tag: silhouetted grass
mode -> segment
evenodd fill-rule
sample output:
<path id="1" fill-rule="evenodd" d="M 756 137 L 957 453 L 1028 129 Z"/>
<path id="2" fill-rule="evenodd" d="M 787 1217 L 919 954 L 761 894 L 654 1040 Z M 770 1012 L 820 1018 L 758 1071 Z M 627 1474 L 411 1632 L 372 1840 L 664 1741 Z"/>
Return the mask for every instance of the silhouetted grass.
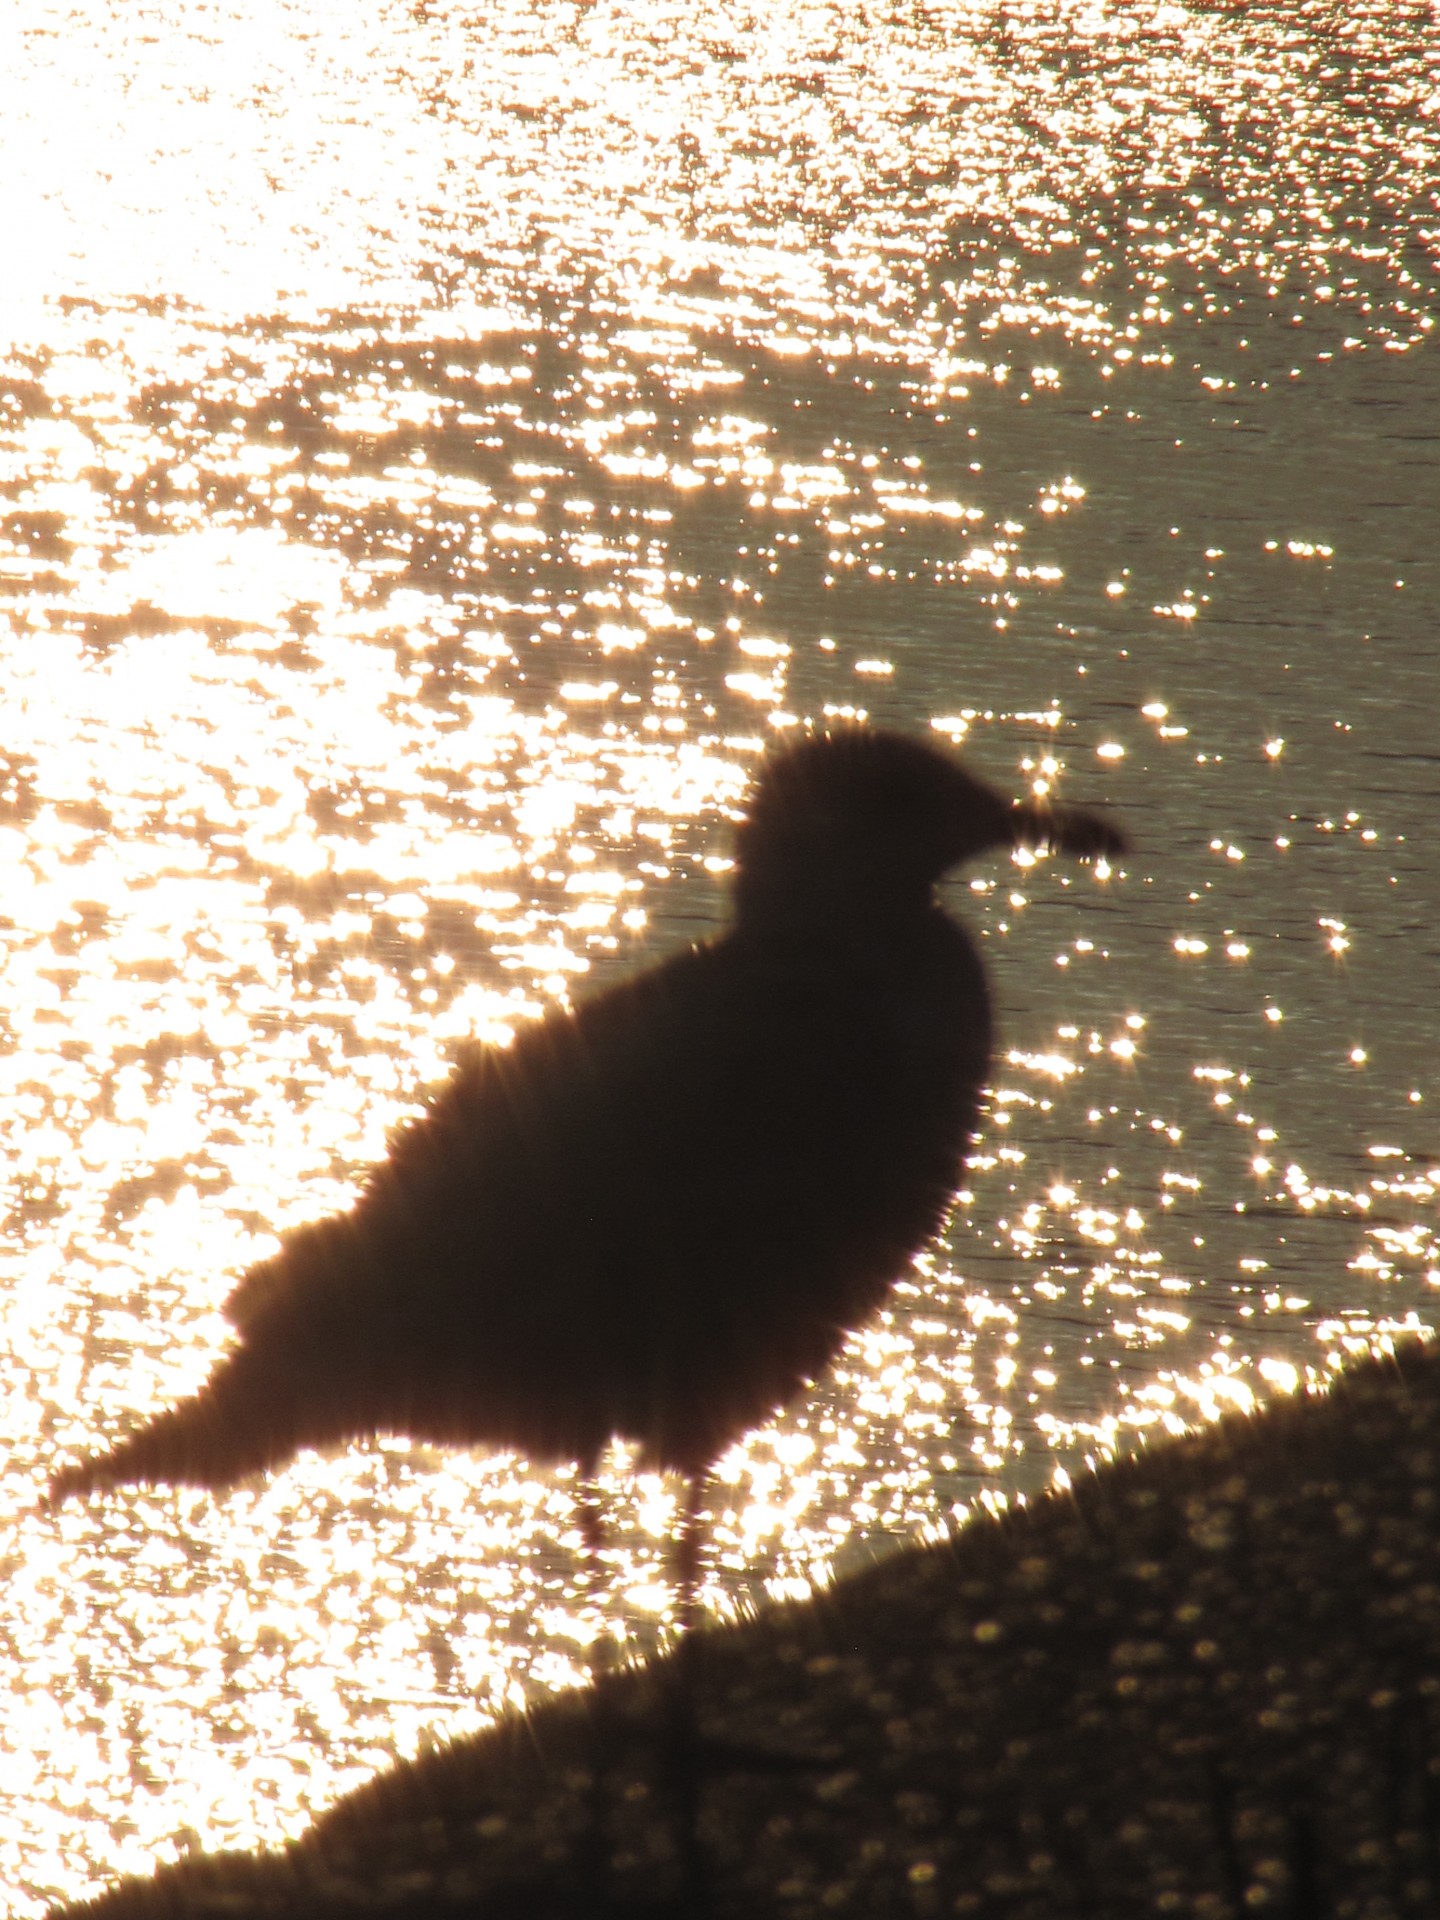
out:
<path id="1" fill-rule="evenodd" d="M 111 1920 L 181 1914 L 431 1916 L 962 1914 L 1018 1920 L 1119 1920 L 1130 1915 L 1381 1916 L 1440 1913 L 1440 1358 L 1416 1347 L 1351 1371 L 1328 1397 L 1290 1401 L 1109 1467 L 1069 1493 L 967 1528 L 946 1546 L 901 1552 L 809 1601 L 697 1637 L 691 1651 L 702 1751 L 677 1754 L 672 1663 L 621 1674 L 384 1775 L 332 1807 L 302 1839 L 277 1852 L 195 1858 L 67 1912 Z M 700 1870 L 685 1870 L 686 1793 L 697 1793 Z"/>

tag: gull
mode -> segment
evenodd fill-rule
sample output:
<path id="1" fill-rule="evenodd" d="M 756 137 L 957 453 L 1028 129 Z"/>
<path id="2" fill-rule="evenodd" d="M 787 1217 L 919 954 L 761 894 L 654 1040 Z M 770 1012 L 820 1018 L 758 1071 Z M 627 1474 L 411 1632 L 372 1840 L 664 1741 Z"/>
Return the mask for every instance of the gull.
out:
<path id="1" fill-rule="evenodd" d="M 228 1487 L 296 1455 L 385 1434 L 448 1447 L 512 1450 L 538 1463 L 574 1462 L 589 1482 L 613 1438 L 634 1443 L 642 1466 L 686 1476 L 683 1583 L 692 1583 L 697 1493 L 718 1457 L 820 1373 L 942 1226 L 960 1183 L 992 1057 L 992 1015 L 984 968 L 972 939 L 937 899 L 936 884 L 970 861 L 1030 845 L 1102 862 L 1124 851 L 1122 834 L 1090 810 L 1001 794 L 942 747 L 894 732 L 851 724 L 806 736 L 763 757 L 735 835 L 731 924 L 721 933 L 529 1025 L 507 1046 L 476 1046 L 391 1143 L 349 1209 L 296 1228 L 238 1283 L 225 1308 L 236 1336 L 198 1392 L 53 1475 L 50 1501 L 138 1483 Z"/>

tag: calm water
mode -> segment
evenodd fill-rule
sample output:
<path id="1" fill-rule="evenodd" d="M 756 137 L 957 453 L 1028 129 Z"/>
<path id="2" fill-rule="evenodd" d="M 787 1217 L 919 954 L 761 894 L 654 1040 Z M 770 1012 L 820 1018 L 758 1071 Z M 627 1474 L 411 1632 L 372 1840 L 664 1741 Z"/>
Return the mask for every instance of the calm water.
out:
<path id="1" fill-rule="evenodd" d="M 749 1605 L 1122 1447 L 1298 1385 L 1437 1317 L 1439 885 L 1433 856 L 1440 385 L 1435 348 L 1440 41 L 1428 6 L 968 4 L 917 7 L 454 4 L 14 0 L 1 29 L 4 289 L 0 291 L 0 852 L 4 1668 L 0 1887 L 18 1916 L 190 1846 L 274 1841 L 387 1760 L 581 1676 L 597 1626 L 644 1648 L 666 1627 L 663 1547 L 675 1488 L 616 1471 L 611 1585 L 599 1607 L 580 1583 L 573 1484 L 518 1461 L 360 1448 L 222 1498 L 142 1492 L 45 1517 L 37 1499 L 52 1463 L 203 1379 L 224 1336 L 223 1297 L 281 1227 L 338 1205 L 463 1036 L 496 1032 L 720 921 L 727 823 L 760 745 L 796 722 L 852 711 L 957 739 L 996 778 L 1114 807 L 1136 848 L 1108 882 L 1049 861 L 969 875 L 952 890 L 990 957 L 1006 1038 L 982 1141 L 949 1235 L 811 1395 L 725 1460 L 712 1502 L 712 1606 Z"/>

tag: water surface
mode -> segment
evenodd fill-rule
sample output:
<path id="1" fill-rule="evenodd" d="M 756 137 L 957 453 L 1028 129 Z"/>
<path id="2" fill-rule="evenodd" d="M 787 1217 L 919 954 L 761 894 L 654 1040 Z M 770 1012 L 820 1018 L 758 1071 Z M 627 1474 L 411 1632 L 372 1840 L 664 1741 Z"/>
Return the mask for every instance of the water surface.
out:
<path id="1" fill-rule="evenodd" d="M 1437 883 L 1429 846 L 1435 799 L 1437 73 L 1432 13 L 1382 5 L 739 7 L 193 4 L 20 3 L 7 19 L 0 362 L 0 766 L 5 1504 L 3 1889 L 19 1915 L 191 1846 L 275 1841 L 386 1761 L 583 1675 L 596 1629 L 648 1647 L 673 1607 L 663 1556 L 676 1488 L 616 1469 L 606 1592 L 582 1582 L 572 1479 L 513 1460 L 360 1447 L 222 1497 L 141 1491 L 46 1517 L 37 1498 L 54 1461 L 200 1382 L 224 1339 L 223 1298 L 283 1227 L 339 1205 L 464 1037 L 499 1033 L 723 922 L 727 825 L 761 747 L 792 726 L 850 712 L 956 740 L 995 779 L 1113 808 L 1136 847 L 1107 881 L 1051 861 L 991 866 L 949 889 L 991 963 L 1005 1039 L 975 1160 L 949 1232 L 822 1382 L 724 1461 L 711 1499 L 709 1605 L 751 1605 L 1141 1441 L 1315 1379 L 1435 1318 Z"/>

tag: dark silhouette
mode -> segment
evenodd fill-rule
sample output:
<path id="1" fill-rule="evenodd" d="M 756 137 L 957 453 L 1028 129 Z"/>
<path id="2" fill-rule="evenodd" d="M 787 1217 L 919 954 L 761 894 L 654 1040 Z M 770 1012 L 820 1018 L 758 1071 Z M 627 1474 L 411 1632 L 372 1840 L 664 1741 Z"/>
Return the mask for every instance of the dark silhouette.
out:
<path id="1" fill-rule="evenodd" d="M 51 1499 L 124 1483 L 180 1481 L 220 1488 L 314 1448 L 385 1432 L 434 1443 L 514 1448 L 540 1461 L 576 1461 L 588 1475 L 613 1435 L 638 1443 L 645 1463 L 699 1479 L 727 1446 L 820 1371 L 941 1224 L 953 1197 L 991 1057 L 991 1017 L 983 970 L 969 938 L 935 901 L 934 884 L 953 866 L 994 849 L 1042 843 L 1084 858 L 1118 853 L 1118 831 L 1079 808 L 1011 803 L 938 749 L 889 733 L 850 727 L 782 749 L 762 763 L 735 845 L 734 927 L 520 1033 L 510 1047 L 471 1050 L 422 1116 L 401 1129 L 350 1211 L 300 1228 L 240 1282 L 227 1307 L 239 1337 L 199 1394 L 53 1478 Z"/>

